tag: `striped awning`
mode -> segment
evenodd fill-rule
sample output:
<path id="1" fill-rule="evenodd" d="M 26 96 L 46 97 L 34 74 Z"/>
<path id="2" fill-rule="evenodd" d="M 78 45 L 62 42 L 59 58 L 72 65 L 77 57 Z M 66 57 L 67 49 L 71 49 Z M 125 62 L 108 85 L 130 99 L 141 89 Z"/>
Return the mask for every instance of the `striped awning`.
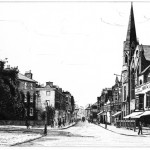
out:
<path id="1" fill-rule="evenodd" d="M 134 112 L 124 117 L 124 119 L 132 118 L 136 118 L 136 116 L 142 114 L 144 112 Z"/>
<path id="2" fill-rule="evenodd" d="M 102 111 L 97 114 L 97 115 L 101 115 L 104 111 Z"/>
<path id="3" fill-rule="evenodd" d="M 139 118 L 143 116 L 147 116 L 150 115 L 150 111 L 144 111 L 143 113 L 136 116 L 135 117 L 135 118 Z"/>
<path id="4" fill-rule="evenodd" d="M 120 111 L 116 112 L 116 113 L 111 116 L 114 117 L 115 117 L 121 114 L 121 111 Z"/>

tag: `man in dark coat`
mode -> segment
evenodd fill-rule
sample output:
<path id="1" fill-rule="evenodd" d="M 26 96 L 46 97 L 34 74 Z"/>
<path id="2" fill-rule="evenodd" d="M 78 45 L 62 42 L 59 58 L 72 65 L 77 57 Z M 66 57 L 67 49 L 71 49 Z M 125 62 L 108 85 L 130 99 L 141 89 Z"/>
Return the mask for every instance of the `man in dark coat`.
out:
<path id="1" fill-rule="evenodd" d="M 141 132 L 142 135 L 142 123 L 143 122 L 139 121 L 139 124 L 138 129 L 139 127 L 138 136 Z"/>

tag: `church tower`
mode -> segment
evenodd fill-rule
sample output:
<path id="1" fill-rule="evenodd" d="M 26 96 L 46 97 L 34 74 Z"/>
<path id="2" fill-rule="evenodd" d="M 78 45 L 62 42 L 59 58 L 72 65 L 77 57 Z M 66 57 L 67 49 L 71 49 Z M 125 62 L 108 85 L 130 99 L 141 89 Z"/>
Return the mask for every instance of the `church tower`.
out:
<path id="1" fill-rule="evenodd" d="M 136 32 L 134 16 L 133 7 L 132 3 L 131 2 L 131 7 L 129 19 L 127 32 L 126 41 L 124 41 L 123 55 L 123 59 L 122 76 L 122 93 L 123 109 L 122 107 L 123 112 L 122 116 L 124 116 L 130 114 L 130 96 L 131 98 L 130 94 L 131 92 L 130 88 L 131 84 L 130 71 L 130 66 L 131 60 L 135 50 L 136 46 L 139 44 L 137 39 Z"/>

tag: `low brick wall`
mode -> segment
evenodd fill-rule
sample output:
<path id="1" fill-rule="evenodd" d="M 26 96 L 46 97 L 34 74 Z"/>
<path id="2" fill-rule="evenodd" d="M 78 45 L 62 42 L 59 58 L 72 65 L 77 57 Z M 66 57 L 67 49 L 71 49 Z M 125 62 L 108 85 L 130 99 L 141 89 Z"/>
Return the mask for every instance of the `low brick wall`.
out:
<path id="1" fill-rule="evenodd" d="M 11 120 L 0 120 L 0 125 L 12 125 L 25 126 L 26 125 L 25 121 Z M 28 121 L 31 126 L 42 125 L 44 125 L 45 122 L 43 121 Z"/>

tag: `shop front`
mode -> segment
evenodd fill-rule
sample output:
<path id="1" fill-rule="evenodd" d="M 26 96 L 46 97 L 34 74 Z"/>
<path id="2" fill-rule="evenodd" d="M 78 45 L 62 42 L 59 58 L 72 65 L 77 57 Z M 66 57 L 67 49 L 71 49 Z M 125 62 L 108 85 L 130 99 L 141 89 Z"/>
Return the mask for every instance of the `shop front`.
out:
<path id="1" fill-rule="evenodd" d="M 144 124 L 145 126 L 150 125 L 150 82 L 146 83 L 140 86 L 135 89 L 135 110 L 140 111 L 144 112 L 143 113 L 139 115 L 136 116 L 137 120 L 141 120 Z"/>
<path id="2" fill-rule="evenodd" d="M 112 115 L 112 119 L 113 121 L 112 122 L 115 126 L 116 124 L 116 122 L 121 119 L 121 111 L 120 111 L 116 112 L 116 113 Z"/>

